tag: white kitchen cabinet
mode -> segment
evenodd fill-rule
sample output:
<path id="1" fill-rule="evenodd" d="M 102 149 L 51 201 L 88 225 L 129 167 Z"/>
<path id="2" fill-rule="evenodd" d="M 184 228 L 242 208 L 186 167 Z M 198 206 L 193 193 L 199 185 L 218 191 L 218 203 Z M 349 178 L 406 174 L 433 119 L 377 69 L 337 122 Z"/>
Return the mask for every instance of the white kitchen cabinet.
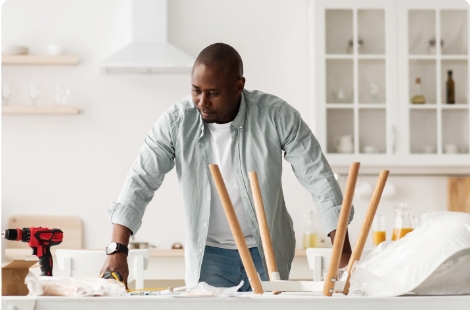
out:
<path id="1" fill-rule="evenodd" d="M 347 166 L 354 160 L 369 166 L 432 166 L 451 167 L 470 166 L 469 147 L 470 143 L 468 90 L 469 80 L 468 62 L 469 58 L 469 5 L 463 0 L 316 0 L 309 2 L 310 10 L 309 16 L 310 78 L 311 125 L 329 161 L 332 166 Z M 456 104 L 445 104 L 445 88 L 448 70 L 452 70 L 455 83 Z M 418 76 L 422 82 L 422 91 L 426 99 L 426 104 L 412 104 L 411 99 L 415 94 L 415 81 Z M 430 43 L 443 41 L 443 45 Z"/>

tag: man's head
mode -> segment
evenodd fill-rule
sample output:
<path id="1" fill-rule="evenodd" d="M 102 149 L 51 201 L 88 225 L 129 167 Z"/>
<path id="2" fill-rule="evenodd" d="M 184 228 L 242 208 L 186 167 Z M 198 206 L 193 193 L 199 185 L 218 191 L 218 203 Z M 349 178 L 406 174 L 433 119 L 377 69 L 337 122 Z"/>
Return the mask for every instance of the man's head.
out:
<path id="1" fill-rule="evenodd" d="M 234 48 L 226 44 L 220 43 L 215 43 L 203 49 L 197 58 L 193 67 L 191 79 L 192 87 L 192 98 L 204 121 L 210 123 L 227 123 L 232 121 L 237 115 L 240 102 L 241 93 L 244 87 L 245 79 L 243 76 L 243 64 L 240 56 Z"/>

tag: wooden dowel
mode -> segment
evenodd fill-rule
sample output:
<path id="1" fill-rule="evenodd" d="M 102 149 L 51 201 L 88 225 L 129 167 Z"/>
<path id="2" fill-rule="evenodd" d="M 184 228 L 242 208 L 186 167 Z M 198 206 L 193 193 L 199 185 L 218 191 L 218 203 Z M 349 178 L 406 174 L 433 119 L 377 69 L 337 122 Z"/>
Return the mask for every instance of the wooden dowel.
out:
<path id="1" fill-rule="evenodd" d="M 234 209 L 221 174 L 217 165 L 210 164 L 209 167 L 226 215 L 233 235 L 240 255 L 246 272 L 252 288 L 255 294 L 263 294 L 264 292 L 254 264 L 239 223 Z"/>
<path id="2" fill-rule="evenodd" d="M 351 164 L 345 192 L 335 235 L 330 263 L 324 283 L 323 294 L 326 296 L 331 296 L 334 291 L 334 287 L 344 244 L 345 237 L 347 230 L 348 221 L 350 214 L 353 196 L 360 164 L 358 161 Z"/>
<path id="3" fill-rule="evenodd" d="M 271 240 L 263 202 L 260 188 L 256 172 L 249 172 L 249 178 L 255 206 L 256 214 L 260 231 L 262 243 L 267 264 L 269 276 L 270 281 L 278 280 L 280 279 L 273 278 L 273 274 L 278 272 L 276 261 L 273 249 Z"/>
<path id="4" fill-rule="evenodd" d="M 357 240 L 356 244 L 354 248 L 347 267 L 347 278 L 344 289 L 343 288 L 343 293 L 347 295 L 349 291 L 350 282 L 349 282 L 353 266 L 356 261 L 360 260 L 367 238 L 381 198 L 389 173 L 389 170 L 383 170 L 380 174 L 375 188 L 372 197 Z"/>

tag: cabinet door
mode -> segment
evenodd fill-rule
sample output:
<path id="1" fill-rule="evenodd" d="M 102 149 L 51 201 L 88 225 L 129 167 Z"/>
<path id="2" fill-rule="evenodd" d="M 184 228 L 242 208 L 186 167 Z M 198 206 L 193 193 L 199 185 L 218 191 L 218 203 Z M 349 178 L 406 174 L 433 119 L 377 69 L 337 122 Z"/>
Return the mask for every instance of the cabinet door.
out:
<path id="1" fill-rule="evenodd" d="M 469 72 L 468 64 L 469 56 L 469 4 L 463 0 L 409 0 L 399 1 L 398 18 L 399 77 L 398 81 L 399 95 L 400 164 L 407 165 L 448 166 L 466 166 L 470 165 L 469 146 Z M 449 73 L 451 70 L 454 92 L 454 101 L 447 99 Z"/>
<path id="2" fill-rule="evenodd" d="M 314 73 L 310 76 L 313 106 L 315 111 L 312 121 L 316 134 L 331 165 L 348 165 L 353 161 L 359 161 L 364 165 L 396 164 L 394 128 L 396 120 L 396 105 L 397 100 L 396 83 L 396 2 L 387 0 L 366 1 L 362 0 L 353 1 L 341 0 L 315 0 L 312 5 L 311 21 L 310 26 L 315 29 L 309 37 L 311 55 L 315 60 L 311 67 Z"/>

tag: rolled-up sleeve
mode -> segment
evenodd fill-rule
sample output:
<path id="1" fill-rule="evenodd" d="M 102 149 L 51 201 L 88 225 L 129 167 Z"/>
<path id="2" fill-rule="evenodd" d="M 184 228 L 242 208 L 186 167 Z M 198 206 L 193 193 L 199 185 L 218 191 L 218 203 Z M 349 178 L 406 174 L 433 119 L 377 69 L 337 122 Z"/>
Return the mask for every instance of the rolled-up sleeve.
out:
<path id="1" fill-rule="evenodd" d="M 340 188 L 316 138 L 295 109 L 286 104 L 282 104 L 277 117 L 277 128 L 279 135 L 281 146 L 285 153 L 284 157 L 290 163 L 297 178 L 304 188 L 310 192 L 323 224 L 325 231 L 327 234 L 336 229 L 343 198 Z M 354 208 L 352 208 L 349 218 L 349 223 L 353 218 Z"/>
<path id="2" fill-rule="evenodd" d="M 152 199 L 155 191 L 160 187 L 164 179 L 165 174 L 169 172 L 175 165 L 175 152 L 172 137 L 174 134 L 175 126 L 174 117 L 171 110 L 168 110 L 159 118 L 153 127 L 148 133 L 140 150 L 136 160 L 128 173 L 122 189 L 117 201 L 111 203 L 108 209 L 108 217 L 112 224 L 116 223 L 128 227 L 134 235 L 141 226 L 144 213 L 147 206 Z"/>

